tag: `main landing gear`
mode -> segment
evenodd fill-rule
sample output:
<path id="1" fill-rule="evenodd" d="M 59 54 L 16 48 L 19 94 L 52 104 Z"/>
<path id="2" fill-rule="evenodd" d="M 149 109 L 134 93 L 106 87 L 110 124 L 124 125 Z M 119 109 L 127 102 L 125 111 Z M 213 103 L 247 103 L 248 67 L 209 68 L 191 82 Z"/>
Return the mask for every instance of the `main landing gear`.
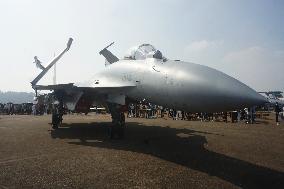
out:
<path id="1" fill-rule="evenodd" d="M 125 116 L 123 111 L 122 110 L 122 106 L 118 104 L 113 103 L 109 103 L 108 106 L 109 110 L 111 114 L 112 120 L 112 124 L 109 128 L 109 137 L 112 139 L 116 137 L 114 136 L 119 136 L 117 137 L 122 138 L 124 137 L 125 123 Z"/>
<path id="2" fill-rule="evenodd" d="M 63 102 L 59 102 L 59 104 L 54 104 L 53 110 L 52 113 L 52 128 L 54 129 L 58 129 L 59 125 L 62 123 L 63 119 Z"/>
<path id="3" fill-rule="evenodd" d="M 116 137 L 121 138 L 125 137 L 124 136 L 125 124 L 125 117 L 123 109 L 123 106 L 118 104 L 112 103 L 108 103 L 108 107 L 111 114 L 112 119 L 112 123 L 108 130 L 109 137 L 112 139 Z M 62 123 L 63 117 L 63 102 L 61 101 L 60 100 L 58 104 L 54 104 L 54 106 L 52 114 L 52 128 L 54 129 L 58 129 L 59 125 Z"/>

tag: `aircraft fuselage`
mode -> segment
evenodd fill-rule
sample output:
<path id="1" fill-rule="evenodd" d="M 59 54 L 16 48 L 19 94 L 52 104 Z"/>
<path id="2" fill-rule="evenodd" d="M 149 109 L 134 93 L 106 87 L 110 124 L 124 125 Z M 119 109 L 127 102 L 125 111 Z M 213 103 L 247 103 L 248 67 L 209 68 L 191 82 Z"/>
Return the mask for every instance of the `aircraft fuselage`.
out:
<path id="1" fill-rule="evenodd" d="M 239 81 L 221 72 L 209 67 L 187 62 L 170 60 L 164 61 L 152 58 L 148 58 L 144 60 L 121 60 L 106 67 L 105 70 L 95 75 L 90 83 L 91 87 L 107 86 L 109 84 L 114 85 L 123 83 L 130 86 L 136 86 L 122 93 L 126 96 L 136 100 L 141 100 L 145 99 L 149 102 L 171 108 L 192 112 L 215 112 L 235 110 L 250 107 L 264 103 L 266 100 L 255 91 Z"/>

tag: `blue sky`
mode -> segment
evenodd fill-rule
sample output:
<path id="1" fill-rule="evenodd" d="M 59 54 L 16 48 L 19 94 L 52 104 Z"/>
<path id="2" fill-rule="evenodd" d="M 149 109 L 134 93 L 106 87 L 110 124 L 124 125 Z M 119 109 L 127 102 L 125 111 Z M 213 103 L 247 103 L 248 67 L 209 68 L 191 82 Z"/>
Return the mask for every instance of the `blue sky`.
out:
<path id="1" fill-rule="evenodd" d="M 96 72 L 104 69 L 104 58 L 97 53 L 110 42 L 115 41 L 115 45 L 110 48 L 118 57 L 122 57 L 129 47 L 142 43 L 150 43 L 162 51 L 165 56 L 171 59 L 179 59 L 213 67 L 238 79 L 258 91 L 269 90 L 284 90 L 284 1 L 264 0 L 213 0 L 201 1 L 193 0 L 179 1 L 175 0 L 155 1 L 121 0 L 123 1 L 111 0 L 100 1 L 92 0 L 51 0 L 47 1 L 33 0 L 0 0 L 0 63 L 1 67 L 0 84 L 0 91 L 32 91 L 29 82 L 40 72 L 33 63 L 33 58 L 36 54 L 45 63 L 64 48 L 68 37 L 74 37 L 74 43 L 70 50 L 57 66 L 57 83 L 77 82 L 87 80 Z M 40 84 L 52 84 L 52 71 L 43 80 Z"/>

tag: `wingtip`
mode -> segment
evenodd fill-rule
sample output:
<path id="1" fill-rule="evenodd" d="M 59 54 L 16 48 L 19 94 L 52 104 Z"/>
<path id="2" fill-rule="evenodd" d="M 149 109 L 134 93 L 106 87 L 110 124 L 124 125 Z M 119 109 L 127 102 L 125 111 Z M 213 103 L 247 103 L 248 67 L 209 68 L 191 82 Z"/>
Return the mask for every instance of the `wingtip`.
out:
<path id="1" fill-rule="evenodd" d="M 73 40 L 74 39 L 70 37 L 67 44 L 67 50 L 69 50 L 72 44 Z"/>

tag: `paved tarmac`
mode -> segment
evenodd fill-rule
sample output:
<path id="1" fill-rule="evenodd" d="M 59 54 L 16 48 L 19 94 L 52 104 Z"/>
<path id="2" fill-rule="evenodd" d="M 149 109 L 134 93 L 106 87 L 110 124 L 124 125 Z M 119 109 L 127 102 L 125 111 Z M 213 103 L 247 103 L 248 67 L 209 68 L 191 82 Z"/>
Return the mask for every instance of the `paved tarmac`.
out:
<path id="1" fill-rule="evenodd" d="M 110 124 L 110 115 L 96 115 L 65 115 L 62 127 L 57 130 L 50 129 L 50 116 L 0 116 L 0 188 L 133 188 L 284 188 L 284 124 L 277 126 L 270 120 L 260 120 L 259 124 L 249 125 L 238 123 L 208 122 L 153 119 L 127 118 L 126 138 L 122 140 L 109 140 L 107 134 L 107 128 Z"/>

